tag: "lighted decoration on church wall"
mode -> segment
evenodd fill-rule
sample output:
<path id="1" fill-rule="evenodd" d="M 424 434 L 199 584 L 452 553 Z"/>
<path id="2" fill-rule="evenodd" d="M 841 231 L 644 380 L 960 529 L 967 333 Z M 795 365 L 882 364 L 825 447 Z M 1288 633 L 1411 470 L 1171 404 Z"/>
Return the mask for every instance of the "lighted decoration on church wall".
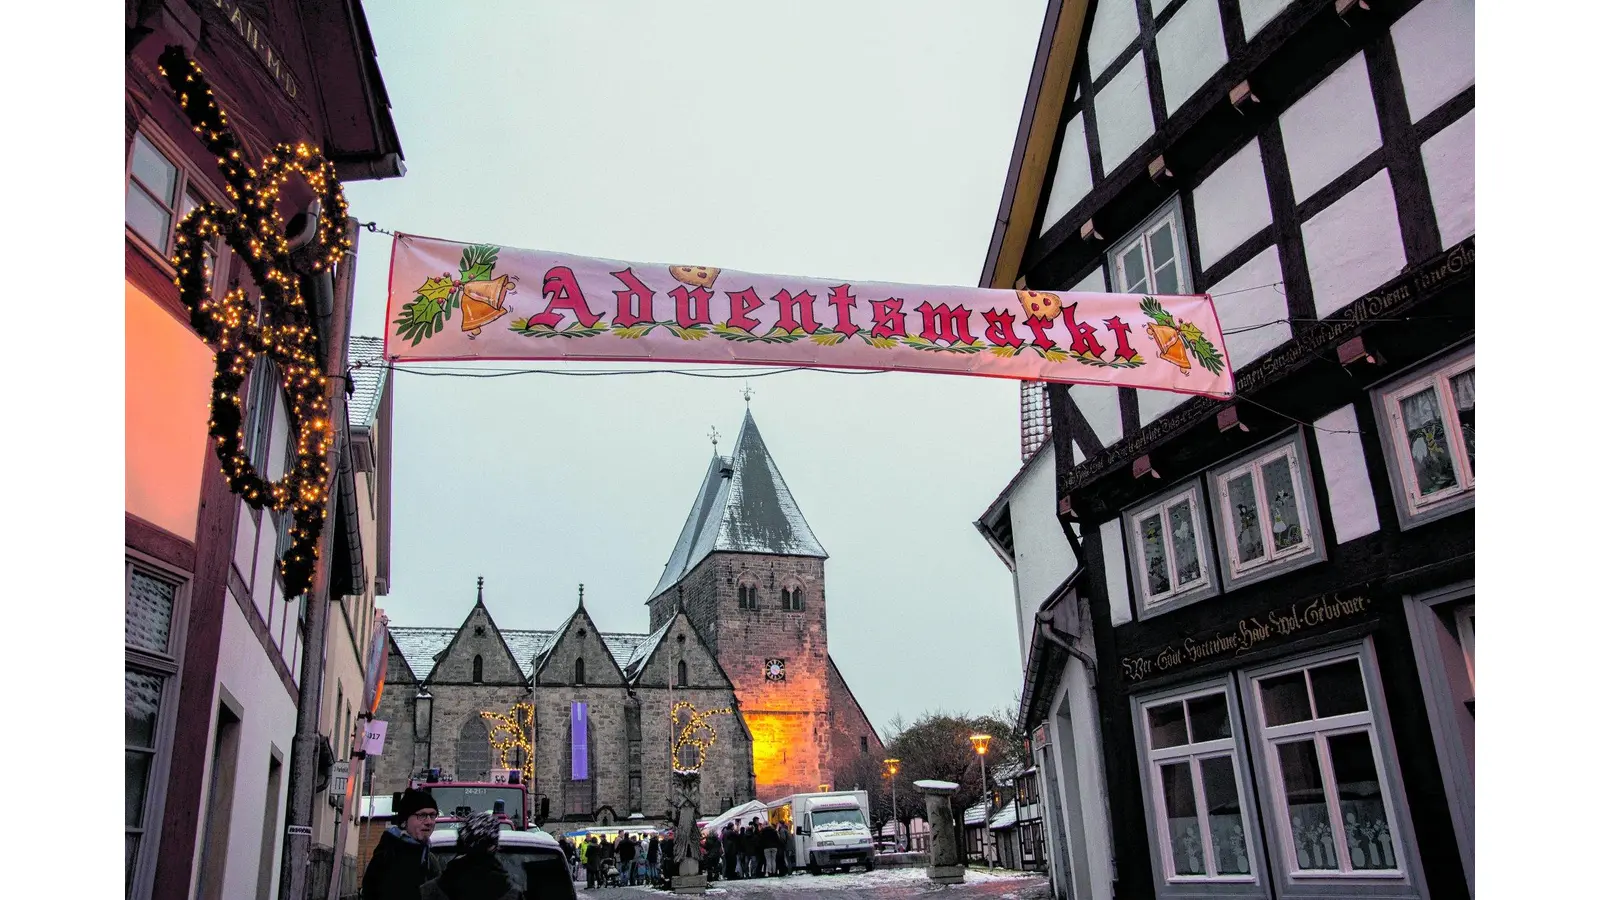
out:
<path id="1" fill-rule="evenodd" d="M 327 403 L 328 381 L 322 370 L 319 337 L 289 258 L 289 245 L 277 206 L 283 186 L 292 177 L 303 177 L 321 202 L 310 254 L 312 271 L 329 271 L 350 250 L 347 205 L 331 163 L 309 144 L 278 144 L 257 168 L 249 165 L 198 64 L 178 46 L 170 46 L 159 56 L 159 71 L 177 97 L 196 134 L 217 160 L 235 210 L 210 202 L 200 203 L 178 226 L 173 262 L 181 300 L 190 311 L 192 327 L 216 352 L 209 429 L 231 490 L 252 507 L 291 513 L 290 546 L 279 563 L 286 596 L 300 596 L 309 588 L 320 548 L 330 474 L 327 458 L 334 434 Z M 255 469 L 246 448 L 244 401 L 240 395 L 255 362 L 262 357 L 277 363 L 294 445 L 294 460 L 282 479 L 270 482 Z M 218 235 L 243 260 L 260 294 L 260 316 L 244 287 L 233 287 L 220 299 L 211 296 L 207 246 Z"/>
<path id="2" fill-rule="evenodd" d="M 709 751 L 716 741 L 717 732 L 709 720 L 711 716 L 730 715 L 733 711 L 731 707 L 705 711 L 697 711 L 693 703 L 685 700 L 676 702 L 670 712 L 674 736 L 671 751 L 673 770 L 680 772 L 698 772 L 704 767 Z"/>
<path id="3" fill-rule="evenodd" d="M 1224 398 L 1233 395 L 1233 377 L 1210 296 L 1166 296 L 901 285 L 759 275 L 705 266 L 630 263 L 398 234 L 395 239 L 390 275 L 385 354 L 390 360 L 547 359 L 724 363 L 910 371 L 1121 386 Z"/>
<path id="4" fill-rule="evenodd" d="M 534 784 L 534 746 L 533 737 L 534 705 L 527 703 L 517 703 L 512 705 L 506 714 L 485 710 L 479 715 L 491 724 L 489 736 L 491 746 L 499 751 L 500 769 L 520 768 L 522 783 L 529 785 Z M 518 767 L 512 765 L 512 756 L 518 752 L 523 763 Z"/>

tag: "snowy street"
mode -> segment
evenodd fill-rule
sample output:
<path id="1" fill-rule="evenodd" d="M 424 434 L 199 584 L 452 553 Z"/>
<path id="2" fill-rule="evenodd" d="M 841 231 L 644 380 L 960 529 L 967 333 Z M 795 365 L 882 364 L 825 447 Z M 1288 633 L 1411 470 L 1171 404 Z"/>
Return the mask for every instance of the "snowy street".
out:
<path id="1" fill-rule="evenodd" d="M 968 870 L 965 883 L 957 885 L 942 885 L 929 882 L 923 867 L 915 867 L 819 876 L 799 874 L 778 878 L 714 882 L 707 890 L 707 896 L 730 900 L 762 900 L 773 897 L 813 897 L 817 900 L 844 900 L 857 897 L 910 897 L 949 892 L 949 900 L 983 899 L 988 900 L 1041 900 L 1048 896 L 1047 880 L 1040 874 L 976 869 Z M 602 888 L 584 890 L 581 881 L 576 887 L 581 900 L 644 900 L 641 895 L 668 897 L 666 893 L 643 887 Z"/>

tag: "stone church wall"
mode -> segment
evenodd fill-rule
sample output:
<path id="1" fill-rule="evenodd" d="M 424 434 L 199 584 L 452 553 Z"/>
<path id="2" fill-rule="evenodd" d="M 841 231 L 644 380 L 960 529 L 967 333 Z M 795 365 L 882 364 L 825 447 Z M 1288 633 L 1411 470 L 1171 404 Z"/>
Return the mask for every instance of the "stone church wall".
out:
<path id="1" fill-rule="evenodd" d="M 840 789 L 856 789 L 854 781 L 874 771 L 875 766 L 861 767 L 858 762 L 863 755 L 873 759 L 881 759 L 884 754 L 884 744 L 852 694 L 838 669 L 830 660 L 829 675 L 831 743 L 833 752 L 831 784 Z M 859 786 L 863 789 L 872 789 L 869 784 Z"/>

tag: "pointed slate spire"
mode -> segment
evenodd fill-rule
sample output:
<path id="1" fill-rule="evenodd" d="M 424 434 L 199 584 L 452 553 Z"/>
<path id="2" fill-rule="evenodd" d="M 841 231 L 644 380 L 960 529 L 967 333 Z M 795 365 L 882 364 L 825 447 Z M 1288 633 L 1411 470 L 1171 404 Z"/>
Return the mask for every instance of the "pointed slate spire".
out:
<path id="1" fill-rule="evenodd" d="M 484 604 L 483 593 L 484 579 L 482 576 L 478 576 L 477 581 L 477 605 L 481 606 Z"/>
<path id="2" fill-rule="evenodd" d="M 584 585 L 580 582 L 578 594 L 578 605 L 579 609 L 583 609 L 584 605 Z"/>
<path id="3" fill-rule="evenodd" d="M 658 596 L 676 583 L 710 553 L 720 551 L 826 558 L 827 554 L 805 520 L 769 452 L 748 408 L 730 458 L 714 455 L 672 555 L 651 597 Z"/>

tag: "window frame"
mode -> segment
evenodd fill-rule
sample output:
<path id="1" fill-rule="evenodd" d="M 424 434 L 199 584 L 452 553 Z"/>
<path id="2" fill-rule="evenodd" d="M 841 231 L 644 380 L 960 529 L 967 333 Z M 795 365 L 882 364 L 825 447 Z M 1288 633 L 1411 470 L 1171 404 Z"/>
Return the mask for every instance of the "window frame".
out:
<path id="1" fill-rule="evenodd" d="M 1271 846 L 1272 876 L 1281 895 L 1300 896 L 1362 884 L 1374 896 L 1418 896 L 1420 866 L 1415 835 L 1400 770 L 1372 639 L 1368 637 L 1359 642 L 1292 657 L 1236 672 L 1237 685 L 1249 726 L 1248 738 L 1262 788 L 1257 799 L 1264 806 L 1260 818 Z M 1337 784 L 1324 746 L 1327 736 L 1367 732 L 1390 826 L 1391 841 L 1398 868 L 1391 870 L 1297 870 L 1290 867 L 1295 858 L 1293 839 L 1289 830 L 1279 760 L 1275 750 L 1277 743 L 1314 736 L 1325 798 L 1333 798 L 1328 807 L 1331 823 L 1336 821 L 1336 834 L 1343 835 L 1344 822 L 1338 815 Z M 1368 706 L 1365 711 L 1277 726 L 1265 726 L 1259 684 L 1264 679 L 1348 660 L 1358 661 Z M 1342 865 L 1348 861 L 1348 847 L 1340 841 L 1334 846 Z"/>
<path id="2" fill-rule="evenodd" d="M 1439 355 L 1375 386 L 1371 395 L 1391 490 L 1402 531 L 1475 507 L 1475 465 L 1466 465 L 1464 440 L 1450 382 L 1453 377 L 1475 368 L 1475 344 L 1469 343 Z M 1417 484 L 1414 466 L 1408 452 L 1400 401 L 1433 386 L 1442 410 L 1447 413 L 1445 431 L 1457 480 L 1456 487 L 1423 499 Z"/>
<path id="3" fill-rule="evenodd" d="M 133 829 L 125 825 L 125 832 L 136 830 L 142 835 L 131 873 L 125 872 L 128 896 L 146 896 L 153 883 L 160 831 L 172 762 L 172 749 L 176 734 L 178 695 L 182 687 L 182 672 L 193 575 L 130 548 L 125 548 L 125 604 L 135 569 L 141 569 L 149 576 L 172 584 L 174 589 L 172 616 L 166 651 L 159 653 L 125 644 L 124 670 L 162 677 L 161 698 L 150 751 L 151 763 L 145 791 L 141 828 Z M 147 839 L 153 833 L 157 840 Z"/>
<path id="4" fill-rule="evenodd" d="M 1315 482 L 1304 436 L 1298 429 L 1265 442 L 1209 470 L 1207 476 L 1208 486 L 1212 499 L 1212 525 L 1220 557 L 1227 564 L 1218 566 L 1225 589 L 1232 590 L 1325 561 L 1327 554 Z M 1304 538 L 1301 549 L 1288 551 L 1276 557 L 1269 541 L 1263 533 L 1263 558 L 1246 564 L 1239 561 L 1232 522 L 1233 510 L 1228 482 L 1246 471 L 1250 471 L 1259 516 L 1269 510 L 1270 498 L 1265 498 L 1266 484 L 1260 470 L 1277 458 L 1287 458 L 1296 493 L 1295 501 Z"/>
<path id="5" fill-rule="evenodd" d="M 1206 512 L 1206 498 L 1199 479 L 1191 479 L 1123 511 L 1122 522 L 1132 585 L 1138 600 L 1139 619 L 1143 619 L 1216 596 L 1220 590 L 1211 535 L 1212 517 Z M 1175 556 L 1172 552 L 1171 528 L 1167 509 L 1189 499 L 1201 574 L 1200 580 L 1180 590 L 1177 581 Z M 1168 556 L 1168 573 L 1173 588 L 1153 598 L 1149 591 L 1140 525 L 1157 509 L 1161 517 Z"/>
<path id="6" fill-rule="evenodd" d="M 176 275 L 176 268 L 171 261 L 176 249 L 177 230 L 185 215 L 183 211 L 185 201 L 193 197 L 228 208 L 233 208 L 208 180 L 194 171 L 187 155 L 180 151 L 175 143 L 147 120 L 138 125 L 125 150 L 125 234 L 168 275 Z M 127 193 L 136 185 L 143 192 L 160 203 L 154 192 L 136 178 L 133 172 L 134 151 L 141 137 L 175 172 L 174 206 L 164 208 L 169 216 L 166 240 L 169 246 L 164 249 L 154 245 L 128 222 L 126 212 Z M 231 261 L 228 248 L 220 236 L 215 236 L 208 243 L 212 258 L 212 273 L 209 286 L 211 295 L 215 296 L 225 279 L 221 277 L 225 266 Z"/>
<path id="7" fill-rule="evenodd" d="M 1188 254 L 1186 225 L 1180 196 L 1175 194 L 1162 203 L 1136 227 L 1132 229 L 1107 252 L 1106 269 L 1114 292 L 1156 296 L 1173 296 L 1193 293 L 1195 280 Z M 1149 239 L 1155 230 L 1165 224 L 1171 224 L 1174 247 L 1173 264 L 1176 271 L 1178 284 L 1173 292 L 1159 292 L 1155 286 L 1155 267 Z M 1135 292 L 1129 289 L 1123 262 L 1128 252 L 1135 244 L 1140 244 L 1142 260 L 1146 268 L 1145 279 L 1147 289 Z"/>

